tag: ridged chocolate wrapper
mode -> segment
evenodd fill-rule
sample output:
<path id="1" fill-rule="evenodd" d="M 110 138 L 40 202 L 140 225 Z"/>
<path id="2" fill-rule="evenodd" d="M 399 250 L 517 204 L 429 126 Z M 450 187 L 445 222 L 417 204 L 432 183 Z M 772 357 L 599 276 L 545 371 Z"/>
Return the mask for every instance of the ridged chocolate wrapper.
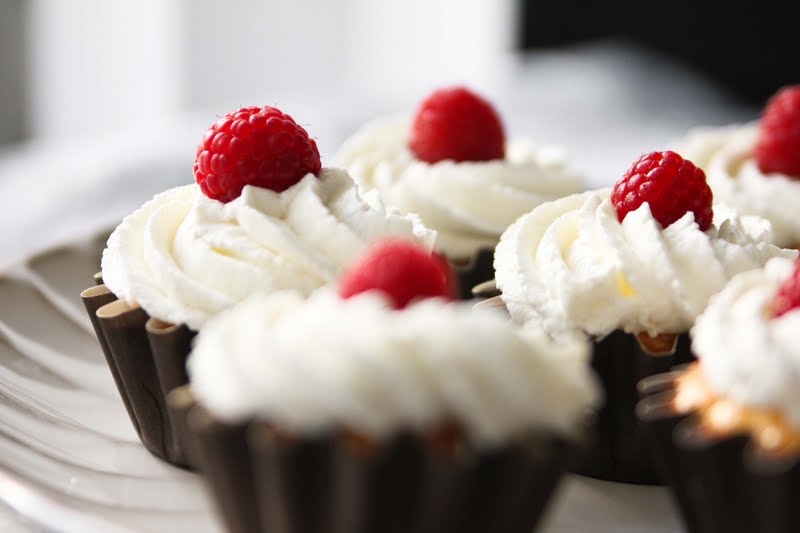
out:
<path id="1" fill-rule="evenodd" d="M 472 288 L 483 281 L 494 277 L 494 248 L 480 248 L 467 262 L 462 262 L 450 260 L 457 278 L 460 299 L 468 300 L 473 298 Z"/>
<path id="2" fill-rule="evenodd" d="M 593 444 L 575 470 L 579 474 L 610 481 L 652 485 L 661 484 L 660 476 L 651 459 L 640 432 L 635 413 L 636 405 L 639 399 L 637 384 L 646 377 L 669 371 L 675 366 L 693 361 L 688 334 L 674 335 L 652 338 L 643 334 L 638 336 L 618 329 L 592 345 L 591 366 L 602 385 L 605 401 L 595 418 Z M 474 305 L 476 309 L 505 308 L 501 293 L 491 279 L 472 287 L 473 296 L 483 300 Z"/>
<path id="3" fill-rule="evenodd" d="M 767 454 L 753 442 L 749 435 L 744 434 L 716 437 L 705 432 L 699 424 L 699 417 L 693 413 L 678 413 L 672 404 L 680 370 L 645 379 L 640 385 L 643 398 L 637 406 L 637 414 L 644 436 L 648 442 L 655 462 L 665 482 L 669 485 L 688 531 L 692 533 L 751 533 L 755 532 L 782 533 L 796 532 L 800 527 L 800 506 L 796 500 L 800 491 L 800 457 L 796 454 L 781 456 Z"/>
<path id="4" fill-rule="evenodd" d="M 597 414 L 593 444 L 583 462 L 575 471 L 580 474 L 603 480 L 641 484 L 661 484 L 660 477 L 652 461 L 639 429 L 635 411 L 639 396 L 637 385 L 644 378 L 671 370 L 674 366 L 692 361 L 688 333 L 677 336 L 672 347 L 663 351 L 653 352 L 643 346 L 635 335 L 619 330 L 592 344 L 591 366 L 601 382 L 606 401 Z"/>
<path id="5" fill-rule="evenodd" d="M 198 465 L 226 526 L 233 533 L 437 533 L 490 532 L 529 533 L 534 530 L 576 447 L 552 435 L 535 435 L 488 452 L 479 452 L 463 446 L 447 452 L 432 438 L 402 432 L 382 443 L 367 442 L 344 431 L 312 436 L 287 436 L 258 421 L 240 424 L 227 424 L 217 420 L 199 404 L 189 410 L 187 417 Z"/>
<path id="6" fill-rule="evenodd" d="M 145 447 L 154 454 L 176 465 L 186 467 L 191 466 L 185 450 L 186 430 L 171 419 L 167 406 L 166 396 L 170 391 L 188 382 L 185 366 L 195 332 L 182 325 L 171 325 L 152 318 L 140 307 L 129 305 L 110 292 L 97 275 L 96 280 L 99 284 L 82 292 L 81 296 L 114 380 L 132 423 Z"/>

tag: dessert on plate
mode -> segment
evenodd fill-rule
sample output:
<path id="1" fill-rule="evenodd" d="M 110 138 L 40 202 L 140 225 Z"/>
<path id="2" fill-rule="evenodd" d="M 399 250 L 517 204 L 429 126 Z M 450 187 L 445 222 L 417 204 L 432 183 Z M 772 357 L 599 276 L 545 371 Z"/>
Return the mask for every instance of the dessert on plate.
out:
<path id="1" fill-rule="evenodd" d="M 435 90 L 421 105 L 414 117 L 397 117 L 380 119 L 367 124 L 343 144 L 336 157 L 336 164 L 347 169 L 363 190 L 376 191 L 384 203 L 406 213 L 417 213 L 425 225 L 437 231 L 436 249 L 450 259 L 457 269 L 463 297 L 469 297 L 471 286 L 492 277 L 492 253 L 501 233 L 518 217 L 541 203 L 583 190 L 583 179 L 565 168 L 563 151 L 552 147 L 536 147 L 526 140 L 507 141 L 502 122 L 491 104 L 465 87 Z"/>
<path id="2" fill-rule="evenodd" d="M 234 532 L 257 531 L 313 532 L 532 531 L 582 435 L 586 420 L 599 400 L 599 390 L 586 364 L 588 345 L 579 339 L 557 344 L 538 331 L 517 328 L 501 314 L 475 313 L 467 303 L 449 301 L 450 288 L 443 262 L 410 242 L 389 241 L 376 246 L 343 276 L 338 292 L 326 287 L 306 299 L 292 290 L 259 294 L 214 317 L 200 333 L 188 361 L 191 383 L 171 394 L 183 410 L 183 395 L 197 403 L 185 413 L 198 463 L 227 526 Z"/>
<path id="3" fill-rule="evenodd" d="M 774 242 L 782 247 L 800 248 L 800 218 L 797 213 L 797 207 L 800 203 L 800 85 L 782 88 L 768 103 L 759 122 L 715 128 L 701 128 L 691 132 L 681 143 L 680 152 L 704 169 L 716 199 L 744 215 L 757 215 L 770 221 L 773 228 Z"/>
<path id="4" fill-rule="evenodd" d="M 762 267 L 772 256 L 795 257 L 798 252 L 755 240 L 733 216 L 717 226 L 713 225 L 712 195 L 702 170 L 672 151 L 648 153 L 638 158 L 613 188 L 578 194 L 541 205 L 515 222 L 502 236 L 495 255 L 496 285 L 514 322 L 539 324 L 556 339 L 577 334 L 593 341 L 592 365 L 604 385 L 607 400 L 597 419 L 597 442 L 582 473 L 605 479 L 653 484 L 659 480 L 641 443 L 633 410 L 638 397 L 635 384 L 643 377 L 668 370 L 675 363 L 691 361 L 687 332 L 712 296 L 735 274 Z"/>
<path id="5" fill-rule="evenodd" d="M 644 397 L 637 408 L 644 434 L 651 443 L 655 461 L 671 487 L 688 529 L 700 533 L 724 532 L 741 533 L 759 531 L 777 533 L 797 531 L 798 517 L 797 488 L 800 483 L 800 262 L 775 257 L 764 269 L 739 274 L 713 299 L 692 330 L 692 346 L 699 359 L 687 368 L 646 379 L 641 385 Z"/>
<path id="6" fill-rule="evenodd" d="M 355 184 L 343 169 L 322 168 L 315 141 L 289 116 L 272 107 L 249 107 L 227 114 L 209 129 L 197 150 L 194 173 L 197 183 L 163 191 L 123 220 L 110 237 L 102 259 L 102 285 L 83 291 L 84 301 L 128 412 L 144 444 L 154 453 L 175 463 L 186 464 L 185 453 L 165 406 L 165 394 L 186 382 L 185 363 L 191 340 L 209 318 L 258 291 L 292 289 L 303 295 L 336 279 L 342 268 L 374 241 L 387 237 L 410 238 L 430 248 L 435 235 L 412 216 L 395 214 L 362 199 Z"/>

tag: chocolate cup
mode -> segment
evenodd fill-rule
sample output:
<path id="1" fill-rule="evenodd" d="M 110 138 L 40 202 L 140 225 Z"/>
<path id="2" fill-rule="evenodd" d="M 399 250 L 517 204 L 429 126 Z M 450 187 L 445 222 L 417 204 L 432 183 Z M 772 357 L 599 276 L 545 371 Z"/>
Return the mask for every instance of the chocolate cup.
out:
<path id="1" fill-rule="evenodd" d="M 408 433 L 400 433 L 383 443 L 358 443 L 349 435 L 338 432 L 306 437 L 281 436 L 264 423 L 252 422 L 246 425 L 230 425 L 214 420 L 202 406 L 195 406 L 187 417 L 197 450 L 197 462 L 227 527 L 234 533 L 266 532 L 273 533 L 348 533 L 397 532 L 420 533 L 493 532 L 530 533 L 538 522 L 574 450 L 574 446 L 552 436 L 537 435 L 490 452 L 479 452 L 463 449 L 447 454 L 431 440 Z"/>
<path id="2" fill-rule="evenodd" d="M 497 287 L 495 278 L 477 284 L 472 287 L 471 292 L 472 296 L 482 300 L 495 298 L 501 296 L 501 292 Z"/>
<path id="3" fill-rule="evenodd" d="M 189 468 L 194 469 L 198 469 L 197 453 L 195 444 L 195 439 L 189 429 L 189 424 L 188 420 L 189 414 L 196 404 L 190 385 L 188 383 L 175 388 L 167 394 L 166 401 L 172 430 L 178 450 L 181 450 L 184 459 Z"/>
<path id="4" fill-rule="evenodd" d="M 593 446 L 586 451 L 583 458 L 572 471 L 586 476 L 611 481 L 652 485 L 662 484 L 657 470 L 654 466 L 640 432 L 635 413 L 635 406 L 639 399 L 637 385 L 643 378 L 669 371 L 675 366 L 693 361 L 688 334 L 678 335 L 673 343 L 667 347 L 659 346 L 658 339 L 644 338 L 650 346 L 646 348 L 636 335 L 617 330 L 593 344 L 590 364 L 602 386 L 605 400 L 595 419 Z M 473 306 L 475 310 L 505 308 L 502 296 L 492 279 L 474 286 L 471 291 L 480 301 Z"/>
<path id="5" fill-rule="evenodd" d="M 468 300 L 473 298 L 472 288 L 488 279 L 494 279 L 494 248 L 480 248 L 467 262 L 463 263 L 452 259 L 450 261 L 455 272 L 458 284 L 459 297 L 463 300 Z"/>
<path id="6" fill-rule="evenodd" d="M 187 383 L 185 366 L 194 332 L 182 325 L 172 326 L 150 318 L 144 310 L 117 299 L 104 285 L 97 285 L 84 291 L 81 295 L 112 375 L 126 409 L 142 442 L 149 451 L 173 464 L 185 467 L 189 466 L 182 444 L 186 440 L 184 436 L 178 435 L 168 412 L 166 398 L 170 390 Z"/>
<path id="7" fill-rule="evenodd" d="M 141 431 L 132 406 L 127 394 L 123 392 L 125 389 L 117 366 L 110 348 L 103 332 L 97 315 L 97 311 L 104 306 L 117 300 L 117 298 L 103 284 L 88 288 L 81 293 L 81 297 L 111 373 L 127 412 L 137 433 L 141 437 Z"/>
<path id="8" fill-rule="evenodd" d="M 717 436 L 704 431 L 695 413 L 677 413 L 672 402 L 677 371 L 666 375 L 648 378 L 641 383 L 643 398 L 639 403 L 636 411 L 643 435 L 648 443 L 655 463 L 668 485 L 688 531 L 695 533 L 745 533 L 756 532 L 787 533 L 797 531 L 800 518 L 800 508 L 796 500 L 800 485 L 800 457 L 770 455 L 762 451 L 746 433 Z"/>
<path id="9" fill-rule="evenodd" d="M 245 436 L 248 424 L 228 424 L 216 420 L 203 408 L 195 404 L 188 411 L 186 418 L 196 465 L 207 481 L 207 486 L 216 508 L 228 530 L 232 533 L 243 533 L 258 531 L 259 516 L 254 489 L 253 468 Z"/>
<path id="10" fill-rule="evenodd" d="M 659 353 L 653 353 L 644 348 L 636 336 L 618 330 L 593 343 L 591 366 L 601 383 L 605 397 L 605 403 L 596 416 L 595 439 L 584 460 L 575 471 L 580 474 L 599 479 L 638 484 L 661 484 L 661 480 L 641 435 L 634 409 L 639 399 L 637 384 L 644 378 L 671 370 L 673 366 L 692 361 L 688 334 L 679 335 L 671 350 Z"/>

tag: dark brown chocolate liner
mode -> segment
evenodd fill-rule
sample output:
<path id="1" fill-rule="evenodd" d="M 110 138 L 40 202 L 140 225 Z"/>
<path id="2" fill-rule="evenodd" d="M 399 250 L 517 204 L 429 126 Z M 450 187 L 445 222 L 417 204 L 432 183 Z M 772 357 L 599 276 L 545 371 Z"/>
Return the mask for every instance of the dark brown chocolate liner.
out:
<path id="1" fill-rule="evenodd" d="M 250 431 L 249 440 L 253 465 L 252 473 L 256 496 L 254 503 L 260 514 L 260 529 L 272 532 L 294 532 L 298 533 L 330 531 L 333 502 L 331 497 L 335 454 L 333 440 L 329 438 L 307 439 L 302 441 L 284 442 L 263 426 L 254 426 Z"/>
<path id="2" fill-rule="evenodd" d="M 592 446 L 586 450 L 583 458 L 572 471 L 591 477 L 605 480 L 641 484 L 661 484 L 660 476 L 651 459 L 649 451 L 642 439 L 635 413 L 635 406 L 639 399 L 637 384 L 646 377 L 667 372 L 674 367 L 691 362 L 695 359 L 691 351 L 688 334 L 678 335 L 673 352 L 653 354 L 643 348 L 636 336 L 618 330 L 593 343 L 591 366 L 601 383 L 605 399 L 603 406 L 597 415 Z M 476 296 L 483 299 L 473 307 L 477 310 L 505 307 L 502 298 L 491 283 L 484 282 L 473 288 Z"/>
<path id="3" fill-rule="evenodd" d="M 181 439 L 174 430 L 167 407 L 166 396 L 170 390 L 187 382 L 184 367 L 193 333 L 184 326 L 169 327 L 151 319 L 142 308 L 128 306 L 119 300 L 101 284 L 81 293 L 83 300 L 123 402 L 142 442 L 150 452 L 178 466 L 189 466 Z"/>
<path id="4" fill-rule="evenodd" d="M 188 412 L 187 423 L 191 433 L 193 457 L 198 468 L 206 480 L 209 491 L 228 531 L 232 533 L 245 533 L 259 531 L 259 517 L 252 473 L 252 465 L 245 436 L 247 424 L 227 424 L 214 420 L 208 412 L 196 403 Z M 315 512 L 310 507 L 306 512 Z"/>
<path id="5" fill-rule="evenodd" d="M 141 431 L 136 417 L 125 389 L 118 369 L 110 349 L 101 328 L 99 320 L 96 313 L 103 306 L 117 300 L 116 296 L 111 293 L 103 284 L 86 289 L 81 293 L 81 297 L 106 360 L 115 383 L 120 394 L 124 405 L 137 433 L 141 437 Z"/>
<path id="6" fill-rule="evenodd" d="M 161 410 L 158 400 L 158 386 L 151 358 L 146 356 L 149 352 L 149 345 L 144 327 L 149 316 L 140 308 L 127 308 L 119 304 L 120 309 L 112 309 L 112 305 L 124 303 L 118 300 L 99 309 L 96 314 L 99 324 L 123 387 L 122 391 L 127 397 L 140 430 L 140 437 L 147 448 L 156 450 L 159 455 L 164 454 L 164 436 L 162 431 Z"/>
<path id="7" fill-rule="evenodd" d="M 473 298 L 482 299 L 489 299 L 501 296 L 501 291 L 497 287 L 495 279 L 490 279 L 473 286 L 471 292 Z"/>
<path id="8" fill-rule="evenodd" d="M 458 287 L 460 298 L 464 300 L 473 299 L 472 288 L 484 281 L 494 278 L 494 248 L 481 248 L 475 254 L 466 264 L 461 264 L 451 261 L 454 267 L 458 283 Z"/>
<path id="9" fill-rule="evenodd" d="M 642 348 L 635 335 L 618 330 L 593 344 L 591 365 L 601 382 L 606 401 L 597 415 L 593 443 L 581 465 L 576 469 L 577 473 L 604 480 L 643 484 L 660 484 L 660 479 L 640 434 L 635 412 L 639 396 L 637 385 L 640 380 L 649 376 L 669 371 L 674 365 L 685 363 L 694 359 L 690 352 L 688 334 L 679 335 L 674 352 L 665 354 L 652 354 Z"/>
<path id="10" fill-rule="evenodd" d="M 211 420 L 207 412 L 199 406 L 190 411 L 189 421 L 197 449 L 198 464 L 227 525 L 234 533 L 256 532 L 283 533 L 434 533 L 491 532 L 530 533 L 536 525 L 574 450 L 573 446 L 553 437 L 533 436 L 523 443 L 513 444 L 489 453 L 478 453 L 468 450 L 446 454 L 429 441 L 410 434 L 399 434 L 384 444 L 355 444 L 352 438 L 339 434 L 302 438 L 280 436 L 263 424 L 253 422 L 247 432 L 246 442 L 241 426 L 229 426 Z M 249 449 L 249 460 L 243 457 L 243 448 Z"/>
<path id="11" fill-rule="evenodd" d="M 198 462 L 196 458 L 197 453 L 194 444 L 195 440 L 190 432 L 189 427 L 188 417 L 196 402 L 190 386 L 187 384 L 174 388 L 167 394 L 166 399 L 172 431 L 177 445 L 177 449 L 181 450 L 186 463 L 191 468 L 197 468 Z"/>
<path id="12" fill-rule="evenodd" d="M 643 434 L 651 449 L 654 461 L 668 484 L 688 530 L 693 533 L 745 533 L 758 532 L 781 533 L 797 532 L 800 508 L 797 504 L 797 495 L 800 488 L 800 464 L 797 456 L 785 457 L 769 456 L 759 452 L 749 436 L 741 434 L 719 437 L 707 434 L 698 423 L 698 418 L 692 413 L 684 414 L 675 412 L 671 401 L 674 396 L 674 379 L 656 377 L 642 382 L 643 398 L 636 408 Z"/>
<path id="13" fill-rule="evenodd" d="M 772 457 L 759 452 L 755 446 L 750 445 L 745 449 L 744 465 L 747 476 L 746 483 L 752 495 L 755 531 L 765 531 L 781 533 L 791 531 L 797 531 L 800 523 L 800 507 L 796 498 L 800 492 L 800 457 L 796 456 L 785 458 Z"/>
<path id="14" fill-rule="evenodd" d="M 435 503 L 428 511 L 428 526 L 419 531 L 441 531 L 454 533 L 464 531 L 488 532 L 499 531 L 519 533 L 532 531 L 538 523 L 571 455 L 576 450 L 555 439 L 538 436 L 527 441 L 476 456 L 459 458 L 434 456 L 432 462 L 438 466 L 435 471 L 440 478 L 431 484 L 433 491 L 440 491 L 438 498 L 430 498 Z"/>

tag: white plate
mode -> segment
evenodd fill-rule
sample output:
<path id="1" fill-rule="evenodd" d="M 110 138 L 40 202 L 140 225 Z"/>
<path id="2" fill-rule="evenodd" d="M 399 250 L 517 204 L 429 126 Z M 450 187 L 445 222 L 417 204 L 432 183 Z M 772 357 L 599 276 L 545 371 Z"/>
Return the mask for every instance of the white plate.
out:
<path id="1" fill-rule="evenodd" d="M 212 532 L 222 530 L 197 475 L 171 466 L 149 454 L 139 442 L 116 390 L 78 294 L 90 284 L 98 266 L 105 235 L 96 235 L 36 255 L 0 272 L 0 500 L 16 511 L 15 525 L 21 530 L 42 526 L 54 530 L 89 532 L 94 531 Z M 666 490 L 658 487 L 644 487 L 596 481 L 569 475 L 554 499 L 543 532 L 676 532 L 682 530 Z"/>

